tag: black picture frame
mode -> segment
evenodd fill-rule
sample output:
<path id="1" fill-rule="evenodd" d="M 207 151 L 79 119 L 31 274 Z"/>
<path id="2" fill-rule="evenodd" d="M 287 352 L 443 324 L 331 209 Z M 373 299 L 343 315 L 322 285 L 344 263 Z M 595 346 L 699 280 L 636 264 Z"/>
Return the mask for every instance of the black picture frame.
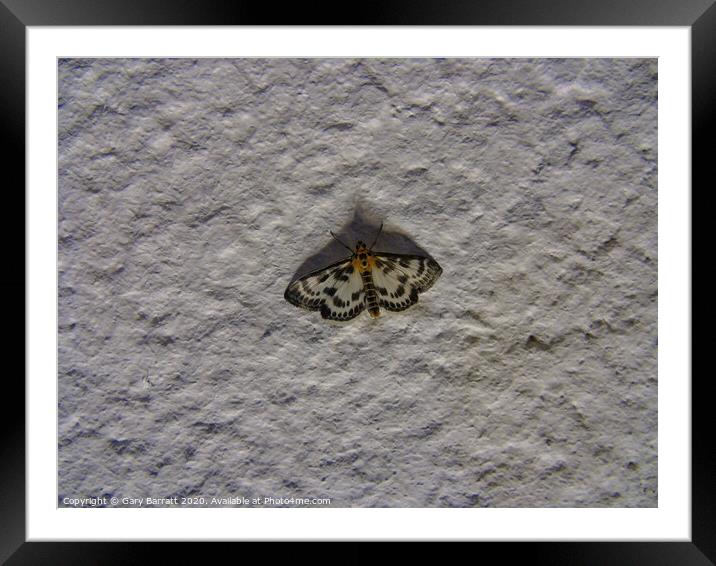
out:
<path id="1" fill-rule="evenodd" d="M 8 353 L 25 349 L 25 305 L 13 297 L 26 296 L 25 247 L 17 245 L 17 234 L 25 234 L 25 162 L 25 33 L 28 26 L 140 25 L 457 25 L 684 26 L 691 27 L 692 81 L 692 183 L 705 185 L 716 94 L 716 0 L 544 0 L 536 3 L 525 0 L 498 0 L 467 2 L 383 2 L 376 6 L 353 10 L 349 20 L 335 12 L 335 3 L 287 4 L 279 10 L 261 3 L 166 0 L 144 0 L 135 4 L 120 0 L 0 0 L 0 76 L 5 79 L 0 92 L 0 108 L 3 115 L 5 194 L 11 201 L 5 210 L 12 211 L 4 224 L 6 264 L 14 269 L 6 269 L 2 284 L 9 310 L 21 321 L 22 333 L 14 327 L 6 341 Z M 711 376 L 692 374 L 692 535 L 691 542 L 581 542 L 483 543 L 480 551 L 498 554 L 501 561 L 524 558 L 533 563 L 568 564 L 716 564 L 716 450 L 711 431 L 710 397 L 706 385 Z M 1 410 L 0 477 L 0 562 L 10 564 L 96 564 L 144 562 L 150 543 L 25 542 L 25 437 L 24 382 L 13 371 L 7 371 L 4 386 L 5 407 L 24 407 L 17 411 Z M 185 563 L 194 562 L 185 545 L 162 545 L 160 549 L 166 561 Z M 340 562 L 355 562 L 373 553 L 354 544 L 340 551 Z M 200 554 L 205 562 L 208 552 L 205 545 Z M 289 556 L 284 549 L 272 557 Z"/>

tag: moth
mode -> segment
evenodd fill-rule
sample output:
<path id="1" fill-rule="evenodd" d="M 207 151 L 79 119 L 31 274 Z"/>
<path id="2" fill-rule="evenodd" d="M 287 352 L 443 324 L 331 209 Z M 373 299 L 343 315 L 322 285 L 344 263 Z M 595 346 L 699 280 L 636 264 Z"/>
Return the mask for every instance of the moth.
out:
<path id="1" fill-rule="evenodd" d="M 362 241 L 358 241 L 354 251 L 330 232 L 334 238 L 351 252 L 351 256 L 328 266 L 309 273 L 290 283 L 285 291 L 284 296 L 289 303 L 308 310 L 319 311 L 324 319 L 346 321 L 354 318 L 366 309 L 371 318 L 379 317 L 382 309 L 390 311 L 402 311 L 417 303 L 419 294 L 428 290 L 437 281 L 443 270 L 434 259 L 425 256 L 400 254 L 372 251 L 382 230 L 382 224 L 372 245 L 368 248 Z"/>

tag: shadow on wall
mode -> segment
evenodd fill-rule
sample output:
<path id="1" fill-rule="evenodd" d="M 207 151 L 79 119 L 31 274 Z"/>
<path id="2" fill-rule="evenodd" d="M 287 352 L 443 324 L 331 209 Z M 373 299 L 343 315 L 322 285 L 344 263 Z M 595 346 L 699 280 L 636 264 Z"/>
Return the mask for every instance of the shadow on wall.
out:
<path id="1" fill-rule="evenodd" d="M 338 230 L 335 226 L 326 230 L 326 244 L 316 253 L 306 258 L 295 272 L 291 282 L 307 274 L 348 258 L 350 254 L 347 249 L 334 239 L 330 234 L 330 230 L 346 245 L 353 249 L 357 241 L 361 240 L 369 246 L 375 239 L 381 224 L 381 215 L 374 213 L 364 203 L 360 202 L 356 204 L 352 220 Z M 421 247 L 404 231 L 399 227 L 390 223 L 390 219 L 385 218 L 383 228 L 373 249 L 377 252 L 386 252 L 402 254 L 410 254 L 431 257 L 429 253 Z"/>

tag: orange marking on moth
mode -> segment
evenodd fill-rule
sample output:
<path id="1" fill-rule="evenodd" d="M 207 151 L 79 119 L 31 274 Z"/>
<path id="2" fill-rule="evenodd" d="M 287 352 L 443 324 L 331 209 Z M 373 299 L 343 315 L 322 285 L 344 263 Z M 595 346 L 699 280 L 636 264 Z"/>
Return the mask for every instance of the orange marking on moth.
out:
<path id="1" fill-rule="evenodd" d="M 362 273 L 366 271 L 369 272 L 375 267 L 376 260 L 374 255 L 368 251 L 368 249 L 364 247 L 357 247 L 354 258 L 352 262 L 353 267 L 360 273 Z M 365 254 L 365 260 L 361 260 L 359 257 L 360 254 Z"/>

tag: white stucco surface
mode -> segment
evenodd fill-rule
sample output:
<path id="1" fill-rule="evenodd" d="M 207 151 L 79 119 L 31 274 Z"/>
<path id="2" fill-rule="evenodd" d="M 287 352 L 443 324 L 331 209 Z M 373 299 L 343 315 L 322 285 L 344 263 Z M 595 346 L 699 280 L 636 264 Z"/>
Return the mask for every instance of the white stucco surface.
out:
<path id="1" fill-rule="evenodd" d="M 216 498 L 276 499 L 325 498 L 335 507 L 655 507 L 657 496 L 657 60 L 609 59 L 294 60 L 290 59 L 89 59 L 59 61 L 59 373 L 59 505 L 65 497 L 193 497 Z M 365 313 L 350 323 L 329 322 L 282 299 L 290 279 L 347 254 L 327 233 L 332 229 L 346 241 L 369 240 L 382 220 L 386 225 L 376 250 L 429 253 L 443 268 L 442 278 L 411 309 L 372 320 Z"/>

